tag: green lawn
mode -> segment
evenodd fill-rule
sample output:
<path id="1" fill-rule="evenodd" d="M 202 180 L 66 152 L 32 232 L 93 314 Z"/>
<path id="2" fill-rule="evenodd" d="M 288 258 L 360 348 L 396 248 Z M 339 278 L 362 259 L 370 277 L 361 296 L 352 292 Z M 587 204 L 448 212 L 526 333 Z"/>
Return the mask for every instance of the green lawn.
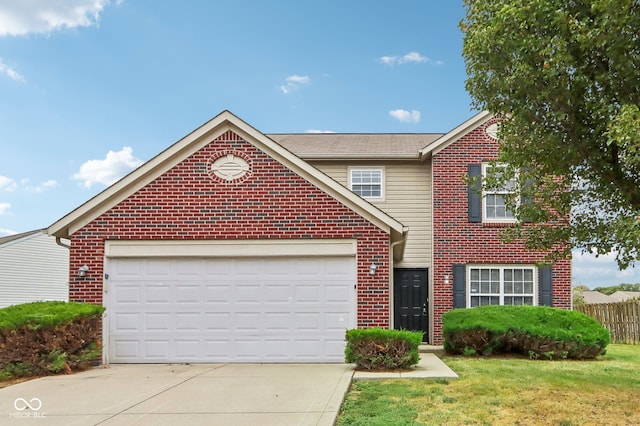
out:
<path id="1" fill-rule="evenodd" d="M 444 357 L 443 361 L 461 377 L 456 380 L 409 379 L 374 381 L 356 381 L 347 395 L 338 419 L 337 425 L 395 426 L 406 425 L 451 425 L 470 424 L 493 425 L 640 425 L 640 346 L 624 345 L 609 345 L 606 355 L 594 361 L 535 361 L 523 358 Z"/>

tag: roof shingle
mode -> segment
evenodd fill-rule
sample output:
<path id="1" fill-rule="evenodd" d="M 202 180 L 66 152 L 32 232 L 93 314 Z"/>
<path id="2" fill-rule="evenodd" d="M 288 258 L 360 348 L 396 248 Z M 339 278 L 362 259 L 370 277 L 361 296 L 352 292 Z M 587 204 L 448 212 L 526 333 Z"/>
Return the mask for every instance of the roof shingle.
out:
<path id="1" fill-rule="evenodd" d="M 419 151 L 442 136 L 443 133 L 386 134 L 352 133 L 303 133 L 299 134 L 266 134 L 272 139 L 291 152 L 304 159 L 419 159 Z"/>

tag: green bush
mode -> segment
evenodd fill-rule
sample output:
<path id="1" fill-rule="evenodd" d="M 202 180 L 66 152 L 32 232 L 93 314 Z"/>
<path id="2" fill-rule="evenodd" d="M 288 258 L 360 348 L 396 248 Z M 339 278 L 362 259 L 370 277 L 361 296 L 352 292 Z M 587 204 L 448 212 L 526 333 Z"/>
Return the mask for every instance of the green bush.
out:
<path id="1" fill-rule="evenodd" d="M 0 380 L 23 376 L 33 376 L 68 372 L 94 364 L 101 353 L 101 318 L 105 308 L 99 305 L 70 302 L 37 302 L 12 306 L 0 310 Z"/>
<path id="2" fill-rule="evenodd" d="M 105 309 L 102 305 L 72 302 L 49 301 L 47 302 L 36 302 L 10 306 L 0 310 L 0 329 L 8 328 L 15 329 L 25 326 L 33 329 L 37 329 L 43 327 L 54 327 L 61 324 L 69 322 L 79 317 L 89 317 L 102 315 Z"/>
<path id="3" fill-rule="evenodd" d="M 345 359 L 347 363 L 355 363 L 357 368 L 368 370 L 388 370 L 407 369 L 419 363 L 418 347 L 422 341 L 422 333 L 403 330 L 392 330 L 376 328 L 369 329 L 357 329 L 347 330 L 346 335 L 347 345 L 345 351 Z"/>
<path id="4" fill-rule="evenodd" d="M 610 342 L 609 332 L 594 319 L 579 312 L 541 306 L 484 306 L 475 308 L 451 310 L 443 315 L 443 331 L 445 351 L 450 354 L 471 354 L 486 355 L 502 353 L 520 353 L 535 359 L 591 359 L 605 353 L 606 347 Z"/>

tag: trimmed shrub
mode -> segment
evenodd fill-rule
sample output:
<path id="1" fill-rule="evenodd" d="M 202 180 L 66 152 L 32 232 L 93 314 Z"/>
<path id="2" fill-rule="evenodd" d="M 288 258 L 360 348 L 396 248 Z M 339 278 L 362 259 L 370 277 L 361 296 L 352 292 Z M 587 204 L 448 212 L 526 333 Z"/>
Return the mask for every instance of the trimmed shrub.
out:
<path id="1" fill-rule="evenodd" d="M 102 314 L 106 308 L 98 305 L 70 302 L 37 302 L 11 306 L 0 310 L 0 380 L 23 376 L 45 375 L 71 371 L 84 368 L 95 363 L 97 358 L 101 355 L 101 330 Z"/>
<path id="2" fill-rule="evenodd" d="M 526 355 L 533 359 L 591 359 L 606 353 L 606 347 L 610 342 L 609 332 L 594 319 L 579 312 L 543 306 L 484 306 L 475 308 L 451 310 L 443 315 L 443 325 L 444 347 L 447 354 L 480 355 L 487 355 L 505 353 L 518 353 Z"/>
<path id="3" fill-rule="evenodd" d="M 407 369 L 419 363 L 418 347 L 422 341 L 422 333 L 403 330 L 392 330 L 377 328 L 369 329 L 357 329 L 347 330 L 346 335 L 347 345 L 345 351 L 345 359 L 347 363 L 355 363 L 357 369 L 372 370 L 390 370 Z"/>

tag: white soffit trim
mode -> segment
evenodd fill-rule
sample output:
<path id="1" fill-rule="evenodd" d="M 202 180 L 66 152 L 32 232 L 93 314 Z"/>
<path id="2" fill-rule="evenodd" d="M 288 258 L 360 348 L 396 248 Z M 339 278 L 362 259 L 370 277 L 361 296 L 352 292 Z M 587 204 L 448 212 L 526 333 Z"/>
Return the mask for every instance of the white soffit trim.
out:
<path id="1" fill-rule="evenodd" d="M 265 240 L 126 240 L 105 240 L 105 256 L 109 258 L 146 257 L 268 257 L 355 256 L 357 252 L 357 240 L 349 239 L 323 240 L 313 239 L 291 240 Z"/>
<path id="2" fill-rule="evenodd" d="M 436 140 L 419 151 L 421 160 L 428 158 L 430 156 L 435 155 L 450 144 L 454 142 L 476 128 L 485 123 L 494 117 L 494 114 L 487 111 L 482 111 Z"/>

